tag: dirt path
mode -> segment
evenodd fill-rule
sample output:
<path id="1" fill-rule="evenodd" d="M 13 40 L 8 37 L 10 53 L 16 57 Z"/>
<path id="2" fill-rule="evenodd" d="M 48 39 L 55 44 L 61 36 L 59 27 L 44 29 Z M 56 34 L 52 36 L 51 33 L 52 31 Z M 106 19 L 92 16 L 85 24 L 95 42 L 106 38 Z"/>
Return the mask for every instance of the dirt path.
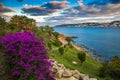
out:
<path id="1" fill-rule="evenodd" d="M 61 46 L 67 45 L 69 43 L 66 41 L 66 37 L 60 37 L 58 38 L 59 40 L 63 45 Z M 84 51 L 82 47 L 76 44 L 72 43 L 71 43 L 73 47 L 79 51 Z M 89 54 L 86 55 L 89 56 Z"/>
<path id="2" fill-rule="evenodd" d="M 60 37 L 58 38 L 59 40 L 63 45 L 63 46 L 68 44 L 68 43 L 65 39 L 64 37 Z"/>
<path id="3" fill-rule="evenodd" d="M 83 48 L 78 45 L 73 43 L 72 43 L 72 46 L 79 51 L 85 51 L 82 49 Z"/>

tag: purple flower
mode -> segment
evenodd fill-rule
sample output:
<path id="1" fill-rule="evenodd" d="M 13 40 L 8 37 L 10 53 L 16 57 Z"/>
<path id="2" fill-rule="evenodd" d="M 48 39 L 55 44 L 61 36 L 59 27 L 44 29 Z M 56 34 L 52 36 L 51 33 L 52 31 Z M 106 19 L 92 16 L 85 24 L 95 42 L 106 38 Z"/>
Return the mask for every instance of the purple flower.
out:
<path id="1" fill-rule="evenodd" d="M 14 70 L 16 71 L 12 72 L 12 76 L 20 75 L 20 72 L 18 70 Z"/>
<path id="2" fill-rule="evenodd" d="M 11 33 L 5 36 L 0 40 L 0 44 L 4 47 L 4 55 L 5 53 L 4 59 L 10 64 L 6 64 L 9 68 L 11 75 L 13 79 L 16 78 L 16 74 L 18 79 L 18 77 L 18 76 L 22 76 L 23 77 L 19 77 L 19 79 L 23 79 L 24 78 L 25 80 L 32 76 L 34 76 L 35 80 L 54 80 L 54 77 L 53 79 L 51 75 L 50 77 L 50 73 L 51 61 L 48 61 L 48 55 L 46 47 L 45 49 L 45 44 L 40 40 L 36 39 L 36 35 L 31 32 L 27 31 L 26 31 L 22 33 L 18 32 L 14 34 L 11 34 Z"/>

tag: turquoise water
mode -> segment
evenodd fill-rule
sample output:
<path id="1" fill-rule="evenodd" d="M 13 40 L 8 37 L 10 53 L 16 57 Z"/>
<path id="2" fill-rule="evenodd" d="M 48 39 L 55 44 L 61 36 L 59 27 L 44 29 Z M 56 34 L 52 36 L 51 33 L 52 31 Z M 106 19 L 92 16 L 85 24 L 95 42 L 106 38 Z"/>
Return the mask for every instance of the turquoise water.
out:
<path id="1" fill-rule="evenodd" d="M 54 30 L 60 33 L 70 36 L 76 36 L 79 38 L 74 39 L 74 42 L 80 45 L 84 45 L 85 46 L 89 49 L 90 49 L 92 53 L 96 53 L 97 55 L 101 55 L 104 59 L 108 60 L 112 58 L 110 57 L 116 56 L 120 56 L 120 28 L 90 28 L 86 27 L 88 28 L 72 27 L 57 27 L 55 28 L 54 29 Z"/>

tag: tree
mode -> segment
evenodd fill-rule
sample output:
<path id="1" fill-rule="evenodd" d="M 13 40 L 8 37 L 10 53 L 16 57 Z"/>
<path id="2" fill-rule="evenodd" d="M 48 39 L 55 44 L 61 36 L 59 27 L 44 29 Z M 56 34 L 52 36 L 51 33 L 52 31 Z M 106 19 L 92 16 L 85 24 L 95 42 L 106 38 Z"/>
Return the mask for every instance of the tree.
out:
<path id="1" fill-rule="evenodd" d="M 57 40 L 54 40 L 54 42 L 52 42 L 53 45 L 58 47 L 59 46 L 63 45 L 62 44 L 59 40 L 55 39 Z"/>
<path id="2" fill-rule="evenodd" d="M 102 77 L 110 77 L 114 79 L 115 80 L 119 80 L 120 78 L 120 57 L 115 56 L 115 58 L 114 56 L 110 62 L 103 63 L 103 65 L 100 69 L 99 76 Z"/>
<path id="3" fill-rule="evenodd" d="M 61 55 L 61 57 L 64 53 L 64 49 L 65 48 L 61 47 L 60 46 L 59 51 Z"/>
<path id="4" fill-rule="evenodd" d="M 68 40 L 68 45 L 70 45 L 70 42 L 73 41 L 71 37 L 66 37 L 67 42 Z"/>
<path id="5" fill-rule="evenodd" d="M 53 32 L 53 36 L 54 35 L 56 39 L 58 38 L 59 34 L 58 32 Z"/>
<path id="6" fill-rule="evenodd" d="M 20 16 L 16 15 L 12 17 L 10 21 L 11 23 L 15 24 L 18 29 L 18 27 L 22 29 L 20 30 L 25 30 L 23 29 L 27 30 L 25 29 L 30 30 L 31 30 L 35 28 L 36 24 L 36 21 L 33 19 L 29 18 L 25 16 Z"/>
<path id="7" fill-rule="evenodd" d="M 80 52 L 79 52 L 77 56 L 79 57 L 77 58 L 81 61 L 81 65 L 82 67 L 83 63 L 86 59 L 86 52 L 82 51 Z"/>
<path id="8" fill-rule="evenodd" d="M 5 19 L 0 16 L 0 37 L 4 35 L 5 33 L 6 22 Z"/>

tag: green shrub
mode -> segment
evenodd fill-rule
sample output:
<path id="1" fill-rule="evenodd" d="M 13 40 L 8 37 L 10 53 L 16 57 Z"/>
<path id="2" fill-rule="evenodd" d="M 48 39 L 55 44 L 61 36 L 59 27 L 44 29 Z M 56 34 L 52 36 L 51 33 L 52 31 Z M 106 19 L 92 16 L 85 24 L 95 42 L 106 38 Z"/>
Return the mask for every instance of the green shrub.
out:
<path id="1" fill-rule="evenodd" d="M 53 34 L 55 37 L 56 39 L 58 37 L 59 33 L 58 32 L 54 32 Z"/>
<path id="2" fill-rule="evenodd" d="M 66 40 L 68 41 L 68 45 L 70 45 L 70 42 L 73 41 L 71 37 L 67 37 Z"/>
<path id="3" fill-rule="evenodd" d="M 64 49 L 65 48 L 61 47 L 59 49 L 60 54 L 63 55 L 64 53 Z"/>
<path id="4" fill-rule="evenodd" d="M 5 19 L 0 16 L 0 38 L 5 35 L 5 27 L 6 29 L 5 25 L 6 27 L 6 23 Z"/>
<path id="5" fill-rule="evenodd" d="M 57 47 L 62 45 L 62 44 L 59 40 L 55 40 L 53 43 L 54 46 L 58 46 Z"/>
<path id="6" fill-rule="evenodd" d="M 110 62 L 103 63 L 103 67 L 101 67 L 99 74 L 99 76 L 104 78 L 105 77 L 110 77 L 114 79 L 115 80 L 119 80 L 120 78 L 120 57 L 115 56 L 115 58 L 114 56 Z"/>
<path id="7" fill-rule="evenodd" d="M 77 56 L 79 57 L 77 58 L 81 61 L 81 65 L 82 67 L 83 63 L 86 59 L 86 52 L 82 51 L 80 52 L 79 52 Z"/>

